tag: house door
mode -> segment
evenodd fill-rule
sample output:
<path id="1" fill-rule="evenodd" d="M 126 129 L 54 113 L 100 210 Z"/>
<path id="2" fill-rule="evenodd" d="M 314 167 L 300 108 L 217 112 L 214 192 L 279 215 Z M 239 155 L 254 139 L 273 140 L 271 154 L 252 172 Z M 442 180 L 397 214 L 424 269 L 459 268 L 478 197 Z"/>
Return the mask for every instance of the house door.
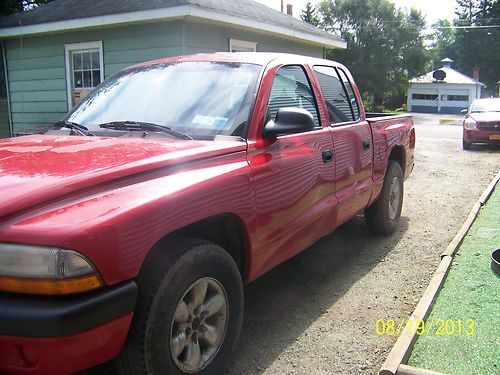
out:
<path id="1" fill-rule="evenodd" d="M 11 136 L 10 128 L 9 123 L 9 110 L 8 106 L 7 85 L 5 68 L 4 59 L 3 47 L 0 43 L 0 138 L 6 138 Z"/>
<path id="2" fill-rule="evenodd" d="M 100 84 L 103 79 L 103 73 L 102 44 L 99 42 L 83 43 L 66 46 L 68 96 L 69 110 L 80 103 L 94 88 Z"/>

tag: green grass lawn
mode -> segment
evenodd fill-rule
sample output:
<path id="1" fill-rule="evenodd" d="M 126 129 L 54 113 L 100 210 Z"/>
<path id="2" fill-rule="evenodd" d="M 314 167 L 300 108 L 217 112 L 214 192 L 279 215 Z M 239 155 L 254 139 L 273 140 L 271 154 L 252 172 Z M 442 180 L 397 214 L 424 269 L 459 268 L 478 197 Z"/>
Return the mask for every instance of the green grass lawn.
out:
<path id="1" fill-rule="evenodd" d="M 447 125 L 454 122 L 456 121 L 452 119 L 439 119 L 439 124 L 442 125 Z"/>
<path id="2" fill-rule="evenodd" d="M 483 208 L 464 240 L 455 257 L 444 285 L 439 294 L 425 325 L 425 333 L 419 336 L 411 354 L 408 365 L 454 375 L 459 374 L 469 375 L 476 374 L 485 375 L 489 374 L 500 375 L 500 278 L 490 269 L 490 256 L 492 251 L 500 246 L 500 188 L 499 184 Z M 442 324 L 439 320 L 448 321 L 448 332 L 444 326 L 442 335 L 435 334 Z M 457 332 L 460 324 L 461 332 Z"/>

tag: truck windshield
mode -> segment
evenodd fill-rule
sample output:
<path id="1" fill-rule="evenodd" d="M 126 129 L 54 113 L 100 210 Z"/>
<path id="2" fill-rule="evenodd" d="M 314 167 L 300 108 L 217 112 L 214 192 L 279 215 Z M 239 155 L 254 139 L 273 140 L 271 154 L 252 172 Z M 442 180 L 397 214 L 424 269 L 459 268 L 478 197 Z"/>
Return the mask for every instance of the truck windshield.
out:
<path id="1" fill-rule="evenodd" d="M 471 110 L 472 113 L 487 112 L 500 112 L 500 98 L 486 98 L 488 99 L 483 99 L 475 100 L 473 103 Z"/>
<path id="2" fill-rule="evenodd" d="M 204 62 L 178 62 L 133 68 L 118 73 L 104 82 L 65 118 L 66 122 L 79 124 L 96 133 L 105 129 L 108 133 L 113 130 L 100 128 L 101 124 L 138 122 L 160 125 L 188 135 L 193 138 L 204 138 L 225 135 L 243 136 L 253 100 L 255 88 L 260 69 L 258 65 L 234 63 Z M 127 131 L 125 127 L 115 127 L 116 132 Z"/>

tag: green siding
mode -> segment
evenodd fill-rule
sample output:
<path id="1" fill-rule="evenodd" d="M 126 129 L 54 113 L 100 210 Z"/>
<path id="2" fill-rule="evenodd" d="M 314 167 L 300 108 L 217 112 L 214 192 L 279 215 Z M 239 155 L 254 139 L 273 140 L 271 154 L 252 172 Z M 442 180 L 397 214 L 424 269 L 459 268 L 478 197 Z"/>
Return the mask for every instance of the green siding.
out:
<path id="1" fill-rule="evenodd" d="M 14 123 L 22 122 L 28 124 L 38 124 L 38 122 L 43 123 L 53 123 L 57 121 L 63 117 L 65 113 L 62 111 L 58 113 L 56 112 L 41 113 L 41 112 L 36 113 L 24 112 L 16 112 L 12 111 L 12 118 Z"/>
<path id="2" fill-rule="evenodd" d="M 32 102 L 38 102 L 49 103 L 55 101 L 62 101 L 66 102 L 67 98 L 66 91 L 59 90 L 43 91 L 42 90 L 36 91 L 27 91 L 21 92 L 11 92 L 11 104 L 13 105 L 17 103 Z"/>
<path id="3" fill-rule="evenodd" d="M 12 59 L 10 62 L 10 71 L 25 70 L 30 69 L 43 69 L 60 67 L 64 68 L 64 59 L 61 59 L 60 56 L 50 57 L 27 58 L 19 59 Z"/>
<path id="4" fill-rule="evenodd" d="M 14 81 L 10 81 L 10 89 L 11 95 L 18 93 L 25 93 L 45 91 L 58 90 L 62 87 L 65 87 L 66 83 L 66 79 L 45 79 L 41 80 L 35 79 L 34 80 Z M 41 101 L 45 98 L 40 97 Z M 66 97 L 65 95 L 63 101 Z M 19 98 L 15 100 L 20 100 Z"/>
<path id="5" fill-rule="evenodd" d="M 107 50 L 104 54 L 104 61 L 106 72 L 106 77 L 116 72 L 117 71 L 111 71 L 109 64 L 125 64 L 125 66 L 129 66 L 133 63 L 152 60 L 162 58 L 168 56 L 173 56 L 179 54 L 180 48 L 176 46 L 170 47 L 166 46 L 162 48 L 137 48 L 124 50 L 112 51 Z"/>
<path id="6" fill-rule="evenodd" d="M 0 138 L 5 138 L 10 136 L 10 129 L 9 108 L 7 88 L 8 88 L 5 69 L 4 60 L 4 45 L 0 40 Z"/>
<path id="7" fill-rule="evenodd" d="M 56 44 L 54 45 L 39 45 L 26 43 L 33 39 L 40 41 L 45 37 L 34 37 L 32 38 L 23 38 L 23 48 L 21 53 L 20 43 L 20 39 L 6 41 L 7 44 L 9 44 L 9 48 L 8 55 L 11 61 L 15 63 L 15 60 L 32 59 L 52 57 L 59 57 L 61 50 L 61 46 Z"/>
<path id="8" fill-rule="evenodd" d="M 59 79 L 65 76 L 65 67 L 59 67 L 57 68 L 47 68 L 16 70 L 13 71 L 9 70 L 9 82 L 38 80 L 42 77 L 44 79 Z"/>
<path id="9" fill-rule="evenodd" d="M 9 124 L 8 107 L 7 100 L 5 99 L 0 98 L 0 138 L 6 138 L 10 136 L 9 131 Z"/>
<path id="10" fill-rule="evenodd" d="M 182 54 L 182 21 L 171 22 L 101 29 L 22 38 L 5 41 L 11 103 L 12 119 L 15 133 L 31 132 L 36 128 L 46 128 L 63 117 L 67 112 L 66 74 L 65 67 L 65 44 L 102 41 L 103 45 L 104 73 L 106 78 L 124 68 L 137 63 L 168 56 Z"/>
<path id="11" fill-rule="evenodd" d="M 38 36 L 6 40 L 5 43 L 13 125 L 15 133 L 22 133 L 24 128 L 27 132 L 37 127 L 47 127 L 64 116 L 67 111 L 67 104 L 65 58 L 65 45 L 86 42 L 102 41 L 105 78 L 131 65 L 141 62 L 174 55 L 207 52 L 228 51 L 230 38 L 256 42 L 258 51 L 294 53 L 319 57 L 323 55 L 322 47 L 313 46 L 262 33 L 251 32 L 204 22 L 179 20 L 167 22 L 89 30 Z"/>
<path id="12" fill-rule="evenodd" d="M 204 22 L 186 22 L 186 49 L 187 53 L 213 52 L 229 50 L 229 39 L 237 39 L 257 43 L 257 52 L 273 52 L 290 53 L 323 58 L 323 48 L 321 47 L 277 37 L 270 34 L 259 33 L 211 24 Z"/>
<path id="13" fill-rule="evenodd" d="M 64 113 L 67 109 L 67 101 L 59 101 L 33 102 L 25 101 L 23 102 L 13 102 L 11 106 L 12 113 L 41 113 L 60 112 Z"/>

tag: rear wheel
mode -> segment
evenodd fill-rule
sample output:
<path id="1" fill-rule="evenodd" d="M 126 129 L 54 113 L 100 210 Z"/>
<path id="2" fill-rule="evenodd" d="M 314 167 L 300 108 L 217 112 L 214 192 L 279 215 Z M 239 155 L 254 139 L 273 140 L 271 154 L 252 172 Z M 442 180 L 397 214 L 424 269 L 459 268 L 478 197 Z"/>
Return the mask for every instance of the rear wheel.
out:
<path id="1" fill-rule="evenodd" d="M 403 173 L 400 165 L 398 162 L 390 160 L 380 195 L 378 199 L 369 207 L 365 211 L 365 218 L 368 226 L 371 231 L 377 234 L 389 234 L 395 231 L 399 223 L 401 213 L 404 189 L 403 188 Z"/>
<path id="2" fill-rule="evenodd" d="M 120 374 L 220 374 L 230 358 L 239 336 L 243 314 L 243 300 L 242 281 L 238 268 L 230 255 L 217 245 L 205 241 L 191 240 L 182 240 L 167 249 L 155 249 L 153 254 L 147 259 L 139 280 L 139 296 L 132 326 L 125 347 L 116 363 Z"/>

